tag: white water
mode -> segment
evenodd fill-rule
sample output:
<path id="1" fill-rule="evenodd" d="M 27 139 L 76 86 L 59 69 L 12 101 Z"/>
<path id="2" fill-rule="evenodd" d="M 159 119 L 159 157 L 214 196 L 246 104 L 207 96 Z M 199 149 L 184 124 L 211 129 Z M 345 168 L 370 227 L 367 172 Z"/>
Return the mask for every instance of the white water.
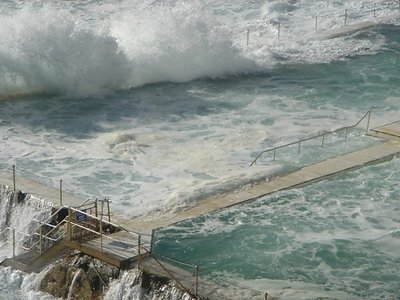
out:
<path id="1" fill-rule="evenodd" d="M 192 204 L 199 198 L 209 193 L 220 192 L 254 178 L 268 177 L 292 164 L 298 163 L 299 158 L 288 158 L 282 165 L 247 167 L 258 151 L 321 131 L 355 123 L 371 105 L 380 105 L 373 115 L 373 126 L 397 119 L 400 108 L 398 61 L 394 55 L 386 60 L 381 54 L 394 52 L 389 34 L 378 26 L 354 35 L 325 40 L 324 34 L 342 27 L 344 9 L 349 9 L 349 23 L 373 20 L 380 24 L 399 24 L 398 11 L 393 7 L 379 11 L 376 19 L 364 11 L 371 9 L 373 1 L 229 1 L 107 1 L 1 1 L 0 6 L 0 95 L 42 91 L 49 93 L 0 103 L 0 152 L 3 169 L 15 164 L 19 173 L 57 188 L 59 179 L 63 179 L 65 189 L 85 197 L 111 197 L 113 208 L 133 216 L 156 210 L 169 211 Z M 19 274 L 5 268 L 5 293 L 21 286 Z M 368 142 L 356 133 L 351 139 L 358 146 Z M 277 39 L 277 20 L 282 23 L 281 40 Z M 319 31 L 314 31 L 314 15 L 319 15 Z M 250 29 L 250 44 L 246 46 L 246 29 Z M 378 6 L 396 2 L 377 1 Z M 23 212 L 25 221 L 33 217 Z M 20 226 L 15 217 L 12 226 Z M 267 281 L 268 286 L 273 286 L 275 281 Z M 302 281 L 304 289 L 311 287 Z"/>
<path id="2" fill-rule="evenodd" d="M 193 299 L 191 296 L 183 292 L 174 286 L 166 285 L 168 286 L 163 286 L 160 290 L 156 291 L 151 291 L 149 295 L 141 288 L 142 280 L 141 271 L 134 270 L 129 272 L 122 272 L 119 278 L 111 282 L 109 288 L 104 297 L 104 300 L 113 300 L 117 299 L 120 300 L 141 299 L 162 300 L 166 299 L 175 300 L 189 300 Z"/>
<path id="3" fill-rule="evenodd" d="M 46 220 L 50 217 L 52 204 L 29 194 L 28 193 L 22 203 L 18 203 L 12 200 L 12 190 L 4 185 L 0 185 L 0 231 L 1 235 L 0 248 L 0 259 L 12 255 L 12 229 L 15 229 L 16 235 L 16 255 L 22 250 L 20 248 L 27 235 L 29 234 L 38 228 L 38 222 Z"/>
<path id="4" fill-rule="evenodd" d="M 12 257 L 13 252 L 12 245 L 12 229 L 15 229 L 16 245 L 15 253 L 18 254 L 25 251 L 21 249 L 26 236 L 38 228 L 38 222 L 47 220 L 51 214 L 51 204 L 28 193 L 20 204 L 12 199 L 13 195 L 12 190 L 4 185 L 0 185 L 0 261 L 8 257 Z M 14 299 L 26 299 L 33 300 L 39 298 L 43 300 L 51 300 L 55 298 L 38 291 L 40 282 L 46 271 L 38 275 L 34 274 L 29 275 L 20 271 L 9 268 L 0 267 L 0 298 L 9 300 Z"/>

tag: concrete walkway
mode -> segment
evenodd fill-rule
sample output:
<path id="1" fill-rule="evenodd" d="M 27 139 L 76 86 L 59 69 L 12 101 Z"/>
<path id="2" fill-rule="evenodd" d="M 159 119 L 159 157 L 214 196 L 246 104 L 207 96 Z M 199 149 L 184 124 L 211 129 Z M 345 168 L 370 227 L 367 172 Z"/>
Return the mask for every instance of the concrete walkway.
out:
<path id="1" fill-rule="evenodd" d="M 269 181 L 257 182 L 250 186 L 221 195 L 214 195 L 198 201 L 195 206 L 174 213 L 170 213 L 162 215 L 158 214 L 151 214 L 138 218 L 129 221 L 130 225 L 139 231 L 149 233 L 155 228 L 165 227 L 178 222 L 232 206 L 254 200 L 260 197 L 276 192 L 297 187 L 317 181 L 322 180 L 330 176 L 343 172 L 353 170 L 371 164 L 390 159 L 395 156 L 400 154 L 400 140 L 389 140 L 389 141 L 379 144 L 354 152 L 323 161 L 309 166 L 304 167 L 299 170 L 281 177 L 277 177 Z"/>

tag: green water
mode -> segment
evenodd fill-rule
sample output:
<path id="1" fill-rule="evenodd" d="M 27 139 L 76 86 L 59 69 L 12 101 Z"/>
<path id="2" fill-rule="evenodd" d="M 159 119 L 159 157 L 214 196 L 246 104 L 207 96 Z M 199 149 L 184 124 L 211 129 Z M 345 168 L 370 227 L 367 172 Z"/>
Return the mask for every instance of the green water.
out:
<path id="1" fill-rule="evenodd" d="M 282 192 L 263 198 L 252 203 L 239 206 L 180 223 L 174 227 L 158 230 L 155 251 L 164 255 L 200 266 L 202 275 L 217 280 L 223 274 L 229 274 L 239 285 L 260 290 L 272 288 L 273 293 L 287 299 L 292 293 L 301 299 L 305 289 L 309 293 L 303 299 L 314 299 L 312 291 L 339 300 L 345 295 L 349 297 L 373 299 L 396 299 L 400 289 L 400 251 L 400 211 L 398 183 L 400 160 L 396 159 L 385 163 L 342 174 L 330 179 L 301 188 Z M 264 280 L 262 286 L 257 280 Z M 299 283 L 303 283 L 303 287 L 299 289 Z"/>

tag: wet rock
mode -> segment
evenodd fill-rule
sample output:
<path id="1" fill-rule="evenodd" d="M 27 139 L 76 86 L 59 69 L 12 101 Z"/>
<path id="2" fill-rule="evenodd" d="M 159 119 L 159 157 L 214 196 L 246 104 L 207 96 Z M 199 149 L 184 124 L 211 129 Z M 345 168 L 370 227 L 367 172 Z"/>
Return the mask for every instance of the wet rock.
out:
<path id="1" fill-rule="evenodd" d="M 102 299 L 104 291 L 107 290 L 109 281 L 119 276 L 119 269 L 94 259 L 85 255 L 77 254 L 77 255 L 66 257 L 62 260 L 55 263 L 48 271 L 43 278 L 40 285 L 40 290 L 59 298 L 68 299 Z"/>

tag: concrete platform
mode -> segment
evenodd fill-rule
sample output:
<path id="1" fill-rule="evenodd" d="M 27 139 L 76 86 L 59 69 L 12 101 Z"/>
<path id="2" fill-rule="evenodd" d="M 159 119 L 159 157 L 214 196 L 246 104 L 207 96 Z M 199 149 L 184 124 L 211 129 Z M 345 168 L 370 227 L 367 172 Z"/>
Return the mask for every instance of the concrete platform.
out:
<path id="1" fill-rule="evenodd" d="M 232 206 L 254 200 L 261 197 L 275 192 L 297 187 L 317 181 L 322 180 L 330 176 L 346 171 L 348 171 L 385 160 L 389 160 L 395 156 L 400 154 L 400 140 L 398 141 L 390 141 L 380 144 L 372 146 L 362 150 L 340 156 L 308 166 L 304 167 L 297 171 L 268 181 L 257 182 L 250 186 L 221 195 L 215 195 L 198 201 L 195 206 L 173 213 L 161 215 L 156 213 L 137 218 L 129 221 L 131 226 L 140 231 L 150 233 L 152 229 L 163 227 L 191 218 L 195 217 Z"/>

